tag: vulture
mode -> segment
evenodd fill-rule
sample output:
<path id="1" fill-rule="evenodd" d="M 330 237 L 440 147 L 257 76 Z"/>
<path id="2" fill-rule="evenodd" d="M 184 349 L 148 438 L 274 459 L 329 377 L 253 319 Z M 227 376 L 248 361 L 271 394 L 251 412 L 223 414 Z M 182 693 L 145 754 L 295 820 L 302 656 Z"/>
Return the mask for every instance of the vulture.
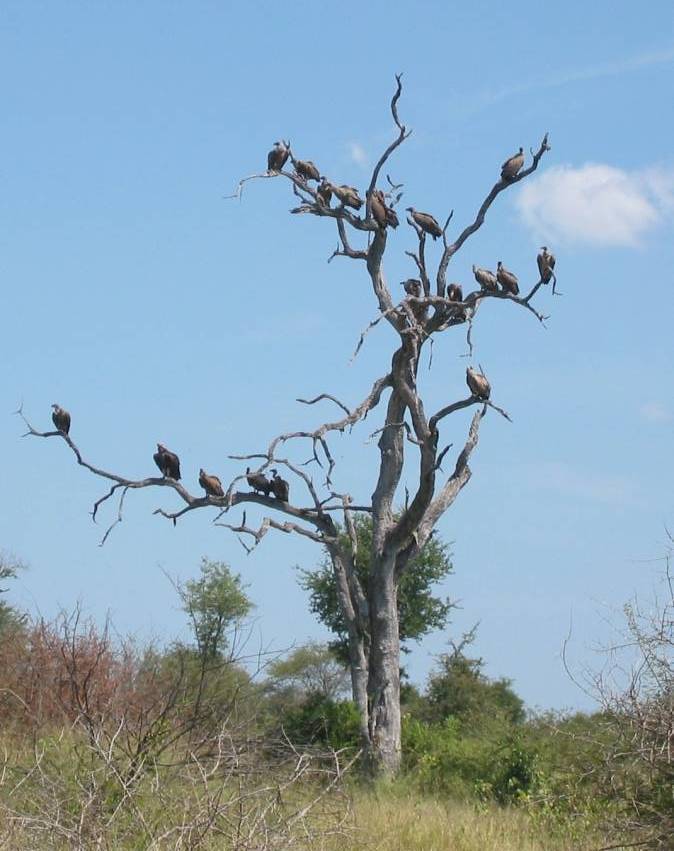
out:
<path id="1" fill-rule="evenodd" d="M 277 470 L 273 469 L 272 471 L 273 477 L 271 481 L 271 487 L 275 497 L 284 502 L 288 502 L 289 498 L 289 483 L 278 475 Z"/>
<path id="2" fill-rule="evenodd" d="M 495 291 L 498 289 L 496 276 L 492 271 L 472 265 L 472 268 L 475 279 L 482 289 L 486 291 Z"/>
<path id="3" fill-rule="evenodd" d="M 394 209 L 389 207 L 386 203 L 384 193 L 380 190 L 375 189 L 372 194 L 371 199 L 371 209 L 372 215 L 380 228 L 384 229 L 389 225 L 395 229 L 399 224 L 399 219 Z"/>
<path id="4" fill-rule="evenodd" d="M 436 219 L 431 214 L 416 211 L 413 207 L 407 207 L 406 211 L 410 212 L 413 220 L 422 231 L 432 236 L 434 240 L 441 236 L 442 236 L 442 231 Z"/>
<path id="5" fill-rule="evenodd" d="M 224 491 L 220 480 L 217 476 L 207 474 L 201 467 L 199 474 L 199 484 L 205 491 L 208 496 L 219 497 L 224 497 Z"/>
<path id="6" fill-rule="evenodd" d="M 387 224 L 395 229 L 399 226 L 399 219 L 397 214 L 393 208 L 386 206 L 386 216 Z"/>
<path id="7" fill-rule="evenodd" d="M 537 262 L 541 280 L 546 284 L 549 283 L 552 278 L 556 260 L 554 255 L 549 252 L 546 246 L 543 246 L 537 257 Z"/>
<path id="8" fill-rule="evenodd" d="M 485 376 L 468 367 L 466 371 L 466 382 L 473 396 L 479 399 L 485 400 L 489 399 L 491 389 L 489 382 Z"/>
<path id="9" fill-rule="evenodd" d="M 416 297 L 422 297 L 422 282 L 418 279 L 410 278 L 400 284 L 404 287 L 406 293 L 411 296 Z"/>
<path id="10" fill-rule="evenodd" d="M 263 473 L 250 472 L 250 467 L 247 467 L 246 472 L 246 478 L 249 485 L 253 490 L 253 491 L 263 493 L 267 498 L 272 490 L 272 484 Z"/>
<path id="11" fill-rule="evenodd" d="M 351 207 L 358 210 L 362 207 L 363 203 L 356 188 L 346 185 L 337 186 L 330 184 L 330 188 L 335 195 L 344 207 Z"/>
<path id="12" fill-rule="evenodd" d="M 447 287 L 447 291 L 446 296 L 449 301 L 459 302 L 463 302 L 463 298 L 462 287 L 458 284 L 452 283 Z"/>
<path id="13" fill-rule="evenodd" d="M 515 296 L 519 294 L 518 278 L 515 275 L 504 267 L 501 261 L 498 261 L 497 266 L 497 273 L 496 277 L 498 282 L 502 285 L 503 290 Z"/>
<path id="14" fill-rule="evenodd" d="M 524 165 L 524 152 L 522 147 L 520 147 L 518 153 L 512 156 L 503 163 L 501 169 L 501 178 L 505 180 L 511 180 L 515 178 Z"/>
<path id="15" fill-rule="evenodd" d="M 312 161 L 294 160 L 294 166 L 296 173 L 306 181 L 311 180 L 319 181 L 320 177 L 319 170 Z"/>
<path id="16" fill-rule="evenodd" d="M 52 416 L 52 420 L 55 427 L 58 431 L 68 436 L 71 423 L 71 417 L 68 411 L 62 408 L 57 404 L 52 404 L 53 411 Z"/>
<path id="17" fill-rule="evenodd" d="M 316 190 L 320 203 L 329 208 L 332 197 L 332 191 L 330 183 L 323 177 Z"/>
<path id="18" fill-rule="evenodd" d="M 170 451 L 160 443 L 158 443 L 156 452 L 153 457 L 156 464 L 162 474 L 166 478 L 170 478 L 177 481 L 181 479 L 180 468 L 180 464 L 178 456 L 174 453 Z"/>
<path id="19" fill-rule="evenodd" d="M 283 141 L 279 142 L 275 142 L 273 148 L 268 154 L 268 171 L 273 172 L 280 172 L 288 159 L 290 151 Z"/>

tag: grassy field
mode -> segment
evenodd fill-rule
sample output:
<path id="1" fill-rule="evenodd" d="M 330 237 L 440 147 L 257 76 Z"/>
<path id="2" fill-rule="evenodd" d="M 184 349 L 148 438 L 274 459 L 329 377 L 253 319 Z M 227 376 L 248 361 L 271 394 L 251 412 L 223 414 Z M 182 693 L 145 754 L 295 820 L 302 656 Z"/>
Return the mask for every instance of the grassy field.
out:
<path id="1" fill-rule="evenodd" d="M 549 827 L 522 808 L 502 808 L 494 805 L 476 806 L 458 802 L 433 800 L 412 794 L 374 794 L 362 792 L 354 796 L 354 829 L 349 838 L 327 847 L 349 851 L 367 848 L 373 851 L 582 851 L 596 849 L 610 843 L 595 834 L 569 836 L 570 830 L 556 830 L 554 836 Z"/>

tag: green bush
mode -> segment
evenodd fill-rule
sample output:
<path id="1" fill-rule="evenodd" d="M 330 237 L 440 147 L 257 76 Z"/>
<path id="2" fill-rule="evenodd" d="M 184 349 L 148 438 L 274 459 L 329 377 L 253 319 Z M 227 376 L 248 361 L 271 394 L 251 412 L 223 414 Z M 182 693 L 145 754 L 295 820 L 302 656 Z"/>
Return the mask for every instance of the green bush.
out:
<path id="1" fill-rule="evenodd" d="M 317 693 L 307 697 L 300 705 L 286 709 L 282 716 L 283 729 L 290 740 L 295 744 L 310 744 L 323 743 L 336 750 L 347 747 L 359 748 L 359 714 L 353 702 L 345 700 L 336 701 Z"/>

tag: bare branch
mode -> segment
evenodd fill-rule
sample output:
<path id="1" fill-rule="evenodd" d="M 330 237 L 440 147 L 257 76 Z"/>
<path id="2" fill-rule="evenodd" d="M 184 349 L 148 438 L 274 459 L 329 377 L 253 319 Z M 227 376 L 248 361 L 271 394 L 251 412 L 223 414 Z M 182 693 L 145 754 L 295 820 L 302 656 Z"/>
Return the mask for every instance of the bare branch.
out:
<path id="1" fill-rule="evenodd" d="M 376 186 L 377 180 L 382 167 L 397 147 L 401 145 L 406 138 L 408 138 L 412 131 L 407 131 L 404 125 L 399 120 L 397 109 L 397 103 L 400 97 L 402 90 L 401 74 L 395 74 L 397 86 L 392 99 L 390 108 L 394 122 L 399 130 L 399 135 L 387 148 L 381 156 L 374 168 L 366 195 L 367 195 L 367 215 L 370 216 L 370 198 L 372 193 Z"/>
<path id="2" fill-rule="evenodd" d="M 550 148 L 548 141 L 548 134 L 546 133 L 537 152 L 533 156 L 533 161 L 530 167 L 522 171 L 512 179 L 501 179 L 494 185 L 479 209 L 474 221 L 464 229 L 456 240 L 451 244 L 446 246 L 437 272 L 437 292 L 443 292 L 446 284 L 446 273 L 449 262 L 452 257 L 462 246 L 466 240 L 482 226 L 488 209 L 499 194 L 508 187 L 517 183 L 528 176 L 536 170 L 542 157 Z"/>

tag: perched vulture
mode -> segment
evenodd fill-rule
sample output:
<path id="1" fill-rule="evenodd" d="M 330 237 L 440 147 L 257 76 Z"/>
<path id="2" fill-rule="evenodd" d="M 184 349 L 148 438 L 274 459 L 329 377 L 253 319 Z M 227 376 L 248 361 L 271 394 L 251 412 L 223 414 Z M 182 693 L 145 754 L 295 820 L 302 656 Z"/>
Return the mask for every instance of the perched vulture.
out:
<path id="1" fill-rule="evenodd" d="M 520 147 L 518 153 L 512 156 L 502 164 L 501 173 L 501 178 L 505 180 L 511 180 L 515 178 L 524 165 L 524 152 L 522 147 Z"/>
<path id="2" fill-rule="evenodd" d="M 442 236 L 442 231 L 436 219 L 431 214 L 416 211 L 413 207 L 406 208 L 406 210 L 411 213 L 411 217 L 418 227 L 427 234 L 431 235 L 434 240 L 441 236 Z"/>
<path id="3" fill-rule="evenodd" d="M 497 281 L 501 284 L 504 291 L 516 296 L 519 294 L 518 278 L 515 275 L 504 267 L 501 261 L 498 261 L 497 266 Z"/>
<path id="4" fill-rule="evenodd" d="M 323 177 L 316 190 L 320 202 L 325 206 L 329 207 L 332 197 L 332 191 L 330 183 Z"/>
<path id="5" fill-rule="evenodd" d="M 416 297 L 422 297 L 422 284 L 420 280 L 416 279 L 410 278 L 400 284 L 404 287 L 406 293 L 411 296 Z"/>
<path id="6" fill-rule="evenodd" d="M 472 268 L 475 279 L 482 289 L 486 291 L 496 291 L 498 288 L 496 275 L 492 271 L 472 265 Z"/>
<path id="7" fill-rule="evenodd" d="M 463 295 L 461 285 L 453 283 L 447 287 L 447 291 L 446 296 L 449 301 L 459 302 L 463 302 Z"/>
<path id="8" fill-rule="evenodd" d="M 268 171 L 273 172 L 280 172 L 288 159 L 290 151 L 283 141 L 279 142 L 275 142 L 273 148 L 268 154 Z"/>
<path id="9" fill-rule="evenodd" d="M 351 207 L 358 210 L 362 207 L 363 203 L 356 188 L 346 185 L 342 185 L 338 186 L 330 184 L 330 188 L 334 194 L 345 207 Z"/>
<path id="10" fill-rule="evenodd" d="M 289 483 L 278 475 L 277 470 L 273 468 L 272 472 L 273 476 L 271 482 L 272 490 L 276 498 L 284 502 L 288 502 L 289 498 Z"/>
<path id="11" fill-rule="evenodd" d="M 294 166 L 296 173 L 306 181 L 311 180 L 320 181 L 320 174 L 318 169 L 312 161 L 294 160 Z"/>
<path id="12" fill-rule="evenodd" d="M 208 496 L 219 497 L 224 497 L 224 491 L 220 480 L 217 476 L 207 474 L 201 467 L 199 474 L 199 484 L 205 491 Z"/>
<path id="13" fill-rule="evenodd" d="M 177 481 L 181 479 L 180 468 L 180 464 L 178 456 L 174 453 L 170 451 L 160 443 L 158 443 L 156 452 L 153 457 L 156 464 L 162 474 L 166 478 L 170 478 Z"/>
<path id="14" fill-rule="evenodd" d="M 246 474 L 246 478 L 249 485 L 255 492 L 262 492 L 267 498 L 272 490 L 272 484 L 270 481 L 264 474 L 255 472 L 251 473 L 250 467 L 247 467 Z"/>
<path id="15" fill-rule="evenodd" d="M 53 411 L 52 416 L 52 420 L 54 425 L 58 431 L 68 436 L 71 423 L 71 417 L 68 411 L 62 408 L 57 404 L 52 404 Z"/>
<path id="16" fill-rule="evenodd" d="M 491 389 L 489 382 L 485 376 L 468 367 L 466 371 L 466 382 L 473 396 L 479 399 L 485 400 L 489 399 Z"/>
<path id="17" fill-rule="evenodd" d="M 552 278 L 556 260 L 554 255 L 548 251 L 547 247 L 543 246 L 537 257 L 537 262 L 541 280 L 546 284 L 549 283 Z"/>
<path id="18" fill-rule="evenodd" d="M 387 224 L 395 229 L 399 226 L 399 219 L 397 214 L 395 210 L 391 207 L 386 206 L 386 216 Z"/>
<path id="19" fill-rule="evenodd" d="M 397 228 L 399 224 L 398 216 L 393 208 L 387 206 L 384 194 L 381 190 L 375 189 L 372 194 L 371 201 L 371 209 L 372 215 L 379 226 L 383 229 L 389 226 Z"/>

